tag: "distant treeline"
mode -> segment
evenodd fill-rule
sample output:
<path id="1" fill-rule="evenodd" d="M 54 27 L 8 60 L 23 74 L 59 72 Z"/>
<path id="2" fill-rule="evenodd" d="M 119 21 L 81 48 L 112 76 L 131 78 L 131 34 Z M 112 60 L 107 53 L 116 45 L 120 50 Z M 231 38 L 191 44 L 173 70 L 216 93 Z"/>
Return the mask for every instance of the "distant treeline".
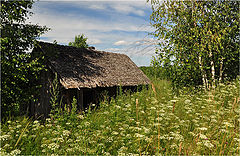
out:
<path id="1" fill-rule="evenodd" d="M 163 72 L 166 71 L 161 67 L 146 66 L 143 66 L 139 67 L 144 73 L 145 74 L 150 78 L 154 78 L 167 79 L 168 77 L 166 73 L 167 72 Z"/>

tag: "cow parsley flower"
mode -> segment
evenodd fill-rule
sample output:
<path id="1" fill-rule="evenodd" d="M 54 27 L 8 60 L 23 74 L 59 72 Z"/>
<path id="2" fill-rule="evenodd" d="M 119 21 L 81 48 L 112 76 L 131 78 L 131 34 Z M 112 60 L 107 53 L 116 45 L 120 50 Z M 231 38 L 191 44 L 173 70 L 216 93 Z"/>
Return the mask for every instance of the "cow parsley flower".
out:
<path id="1" fill-rule="evenodd" d="M 183 102 L 186 104 L 192 103 L 191 102 L 191 100 L 188 99 Z"/>
<path id="2" fill-rule="evenodd" d="M 18 149 L 14 149 L 16 150 L 11 151 L 10 155 L 18 155 L 22 152 Z"/>
<path id="3" fill-rule="evenodd" d="M 203 142 L 204 146 L 208 147 L 210 149 L 214 147 L 213 143 L 212 145 L 211 142 L 208 140 L 204 140 Z"/>
<path id="4" fill-rule="evenodd" d="M 59 148 L 60 146 L 59 145 L 55 143 L 52 143 L 48 145 L 48 147 L 49 149 L 54 151 L 55 150 Z"/>
<path id="5" fill-rule="evenodd" d="M 135 133 L 135 136 L 139 138 L 143 138 L 145 136 L 138 133 Z"/>
<path id="6" fill-rule="evenodd" d="M 199 138 L 200 137 L 202 139 L 207 139 L 207 136 L 203 134 L 200 134 Z"/>
<path id="7" fill-rule="evenodd" d="M 119 133 L 115 131 L 113 131 L 112 134 L 114 135 L 118 135 Z"/>
<path id="8" fill-rule="evenodd" d="M 199 129 L 199 130 L 203 131 L 207 131 L 207 128 L 206 127 L 202 127 L 197 129 Z"/>

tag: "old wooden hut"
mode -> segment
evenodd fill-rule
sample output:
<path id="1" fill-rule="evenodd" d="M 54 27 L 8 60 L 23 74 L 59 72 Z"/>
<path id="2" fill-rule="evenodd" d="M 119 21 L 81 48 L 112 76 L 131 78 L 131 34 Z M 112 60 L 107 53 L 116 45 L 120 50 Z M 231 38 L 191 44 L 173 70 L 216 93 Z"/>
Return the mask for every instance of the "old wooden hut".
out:
<path id="1" fill-rule="evenodd" d="M 42 42 L 39 42 L 37 46 L 33 49 L 32 55 L 39 56 L 38 54 L 45 56 L 45 61 L 48 70 L 42 72 L 40 82 L 42 85 L 38 99 L 38 102 L 31 104 L 31 114 L 35 116 L 43 115 L 46 116 L 49 114 L 51 108 L 50 103 L 50 97 L 51 83 L 54 78 L 54 73 L 57 73 L 59 82 L 61 86 L 61 95 L 63 98 L 63 103 L 69 104 L 74 96 L 76 97 L 79 109 L 82 109 L 91 103 L 96 103 L 99 95 L 101 91 L 106 90 L 112 96 L 116 91 L 116 87 L 121 86 L 127 88 L 133 89 L 140 85 L 147 85 L 151 82 L 147 77 L 127 55 L 102 51 L 98 51 L 93 48 L 89 48 L 85 49 Z"/>

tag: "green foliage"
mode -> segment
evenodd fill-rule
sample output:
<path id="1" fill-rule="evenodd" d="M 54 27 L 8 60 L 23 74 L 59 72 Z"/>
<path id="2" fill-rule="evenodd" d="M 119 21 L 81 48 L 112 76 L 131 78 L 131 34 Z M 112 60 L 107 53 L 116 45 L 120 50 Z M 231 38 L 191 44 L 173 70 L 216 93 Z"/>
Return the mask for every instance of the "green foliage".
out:
<path id="1" fill-rule="evenodd" d="M 59 116 L 61 112 L 62 98 L 60 98 L 60 88 L 58 80 L 57 73 L 55 73 L 55 77 L 52 83 L 51 84 L 50 95 L 51 93 L 50 103 L 52 108 L 51 109 L 51 114 L 54 118 L 55 117 Z"/>
<path id="2" fill-rule="evenodd" d="M 33 1 L 1 1 L 1 36 L 0 40 L 1 46 L 1 111 L 1 117 L 4 117 L 8 115 L 17 115 L 21 114 L 26 113 L 27 108 L 29 103 L 33 96 L 33 94 L 38 86 L 32 84 L 36 82 L 36 80 L 38 73 L 43 67 L 37 59 L 33 60 L 31 59 L 30 54 L 26 52 L 31 48 L 32 48 L 37 38 L 43 33 L 48 30 L 46 27 L 42 27 L 37 25 L 25 24 L 26 19 L 33 13 L 28 10 L 32 8 Z"/>
<path id="3" fill-rule="evenodd" d="M 170 82 L 163 80 L 153 81 L 153 89 L 145 90 L 132 94 L 124 94 L 112 100 L 109 105 L 108 100 L 102 101 L 99 108 L 95 111 L 88 111 L 84 115 L 78 114 L 73 118 L 66 115 L 64 120 L 54 119 L 46 119 L 45 123 L 41 123 L 37 121 L 32 122 L 26 119 L 20 119 L 10 120 L 2 124 L 1 133 L 1 155 L 6 155 L 9 153 L 17 153 L 23 155 L 49 155 L 53 154 L 64 155 L 138 155 L 235 155 L 239 154 L 239 124 L 240 120 L 239 97 L 239 80 L 226 84 L 221 84 L 214 90 L 194 93 L 181 90 L 179 96 L 173 95 Z"/>
<path id="4" fill-rule="evenodd" d="M 73 98 L 71 112 L 72 116 L 73 115 L 77 113 L 77 100 L 74 96 Z"/>
<path id="5" fill-rule="evenodd" d="M 158 65 L 154 64 L 154 65 L 146 67 L 144 66 L 140 67 L 140 68 L 148 78 L 153 79 L 167 79 L 168 77 L 167 72 L 164 70 L 166 69 Z M 155 61 L 154 63 L 156 63 Z"/>
<path id="6" fill-rule="evenodd" d="M 204 87 L 214 86 L 219 82 L 230 79 L 234 79 L 239 73 L 239 47 L 240 25 L 239 21 L 240 17 L 239 6 L 239 1 L 177 1 L 167 0 L 165 1 L 151 0 L 152 7 L 153 11 L 151 17 L 151 25 L 157 30 L 152 34 L 160 41 L 158 50 L 156 52 L 158 55 L 153 62 L 158 62 L 159 66 L 164 67 L 168 73 L 175 87 L 188 86 L 204 85 Z"/>
<path id="7" fill-rule="evenodd" d="M 75 41 L 73 42 L 69 42 L 69 46 L 73 46 L 79 48 L 88 48 L 87 39 L 84 35 L 85 34 L 80 34 L 82 35 L 75 36 Z"/>

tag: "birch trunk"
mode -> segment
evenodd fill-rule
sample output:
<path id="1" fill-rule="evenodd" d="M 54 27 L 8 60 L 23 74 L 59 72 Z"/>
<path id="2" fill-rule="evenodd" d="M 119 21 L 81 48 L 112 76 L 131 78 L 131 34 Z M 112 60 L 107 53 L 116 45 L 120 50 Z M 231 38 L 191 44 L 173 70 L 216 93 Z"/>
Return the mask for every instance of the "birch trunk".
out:
<path id="1" fill-rule="evenodd" d="M 215 88 L 215 71 L 214 64 L 212 51 L 210 49 L 209 57 L 211 60 L 210 65 L 211 63 L 211 67 L 212 81 L 212 87 Z"/>
<path id="2" fill-rule="evenodd" d="M 221 83 L 223 79 L 222 77 L 223 75 L 223 58 L 221 56 L 220 63 L 220 68 L 219 79 L 219 83 Z"/>
<path id="3" fill-rule="evenodd" d="M 203 68 L 203 65 L 201 56 L 199 56 L 199 63 L 202 77 L 203 85 L 206 90 L 208 87 L 208 82 L 206 74 L 206 72 Z"/>
<path id="4" fill-rule="evenodd" d="M 203 85 L 206 90 L 206 83 L 203 71 L 203 67 L 202 63 L 201 56 L 199 56 L 199 63 L 201 72 Z"/>

